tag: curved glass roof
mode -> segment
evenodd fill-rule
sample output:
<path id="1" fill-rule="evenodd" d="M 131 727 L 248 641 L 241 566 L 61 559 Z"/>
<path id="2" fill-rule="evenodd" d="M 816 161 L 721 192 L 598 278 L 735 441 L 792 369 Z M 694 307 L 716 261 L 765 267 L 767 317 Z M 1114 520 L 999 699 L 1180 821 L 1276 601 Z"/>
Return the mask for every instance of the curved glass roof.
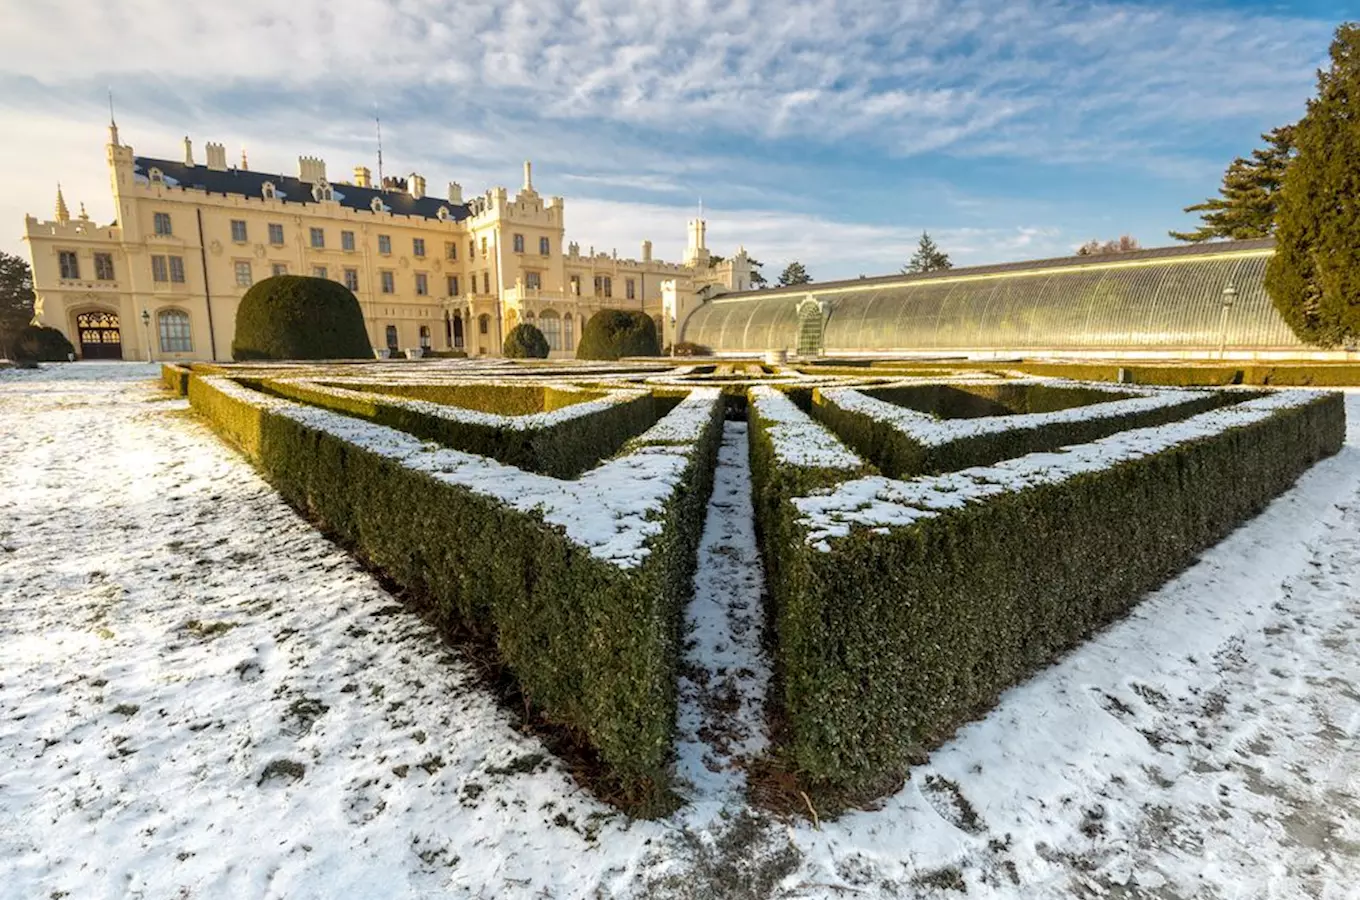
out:
<path id="1" fill-rule="evenodd" d="M 681 339 L 728 352 L 796 348 L 799 340 L 798 304 L 811 297 L 824 303 L 823 352 L 950 350 L 1217 349 L 1225 339 L 1227 348 L 1288 349 L 1303 346 L 1271 304 L 1262 281 L 1273 244 L 1268 240 L 1229 242 L 1128 253 L 1113 257 L 1077 257 L 803 286 L 722 296 L 695 309 L 684 322 Z M 1224 288 L 1230 284 L 1238 291 L 1231 307 L 1224 315 Z"/>

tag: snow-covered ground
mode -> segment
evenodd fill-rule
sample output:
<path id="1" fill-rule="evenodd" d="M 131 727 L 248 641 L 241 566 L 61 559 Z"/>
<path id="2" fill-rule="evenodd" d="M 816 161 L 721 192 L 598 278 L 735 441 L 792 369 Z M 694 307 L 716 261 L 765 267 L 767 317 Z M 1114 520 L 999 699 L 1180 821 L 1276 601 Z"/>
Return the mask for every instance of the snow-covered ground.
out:
<path id="1" fill-rule="evenodd" d="M 680 775 L 689 804 L 663 822 L 631 822 L 585 792 L 478 687 L 468 667 L 346 557 L 284 506 L 251 468 L 152 383 L 149 366 L 84 364 L 0 373 L 0 898 L 342 897 L 891 897 L 1342 898 L 1360 895 L 1360 428 L 1352 424 L 1347 447 L 1116 626 L 1005 697 L 987 717 L 963 730 L 877 809 L 814 825 L 747 810 L 730 761 L 762 745 L 751 715 L 768 673 L 750 629 L 759 576 L 746 517 L 744 430 L 729 425 L 703 545 L 681 715 Z M 1351 396 L 1349 420 L 1360 423 L 1360 395 Z"/>

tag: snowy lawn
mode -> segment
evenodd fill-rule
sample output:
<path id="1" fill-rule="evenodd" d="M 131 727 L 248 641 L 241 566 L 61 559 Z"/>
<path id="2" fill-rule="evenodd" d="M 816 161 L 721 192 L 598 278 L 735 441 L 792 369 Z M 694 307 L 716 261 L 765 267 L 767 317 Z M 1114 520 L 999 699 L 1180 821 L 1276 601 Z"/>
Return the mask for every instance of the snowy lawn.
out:
<path id="1" fill-rule="evenodd" d="M 84 364 L 0 373 L 0 897 L 842 897 L 890 897 L 1343 898 L 1360 896 L 1360 589 L 1360 429 L 1352 424 L 1347 447 L 1121 622 L 1025 685 L 931 756 L 896 796 L 833 822 L 782 821 L 744 806 L 740 760 L 764 745 L 757 714 L 769 674 L 757 640 L 759 590 L 742 425 L 728 425 L 703 545 L 683 682 L 677 783 L 689 803 L 667 821 L 633 823 L 586 793 L 477 686 L 473 672 L 365 573 L 290 511 L 244 462 L 156 386 L 150 366 Z M 1360 394 L 1350 397 L 1349 421 L 1360 422 Z"/>

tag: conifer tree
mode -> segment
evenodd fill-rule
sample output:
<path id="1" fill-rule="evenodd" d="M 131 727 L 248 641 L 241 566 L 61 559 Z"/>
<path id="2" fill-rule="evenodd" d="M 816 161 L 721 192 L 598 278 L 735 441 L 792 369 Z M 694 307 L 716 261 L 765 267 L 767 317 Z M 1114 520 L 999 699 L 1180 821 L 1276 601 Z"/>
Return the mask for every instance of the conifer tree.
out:
<path id="1" fill-rule="evenodd" d="M 792 286 L 810 283 L 812 279 L 803 265 L 798 260 L 789 263 L 778 279 L 778 286 Z"/>
<path id="2" fill-rule="evenodd" d="M 1221 196 L 1185 208 L 1185 212 L 1199 212 L 1203 223 L 1193 232 L 1170 232 L 1171 237 L 1181 241 L 1200 242 L 1216 239 L 1251 239 L 1269 237 L 1274 233 L 1280 189 L 1287 169 L 1295 154 L 1294 126 L 1282 126 L 1260 136 L 1267 143 L 1265 148 L 1253 150 L 1250 158 L 1237 158 L 1227 167 L 1219 192 Z"/>
<path id="3" fill-rule="evenodd" d="M 12 356 L 15 351 L 15 343 L 23 330 L 34 319 L 34 295 L 31 271 L 28 262 L 20 256 L 0 251 L 0 357 Z"/>
<path id="4" fill-rule="evenodd" d="M 907 265 L 902 270 L 902 274 L 912 274 L 951 269 L 952 263 L 948 255 L 941 250 L 930 237 L 928 232 L 923 231 L 917 248 Z"/>
<path id="5" fill-rule="evenodd" d="M 1325 347 L 1351 342 L 1360 338 L 1360 98 L 1360 23 L 1345 23 L 1338 28 L 1330 48 L 1331 67 L 1318 73 L 1318 96 L 1309 102 L 1304 118 L 1294 127 L 1297 156 L 1289 166 L 1279 198 L 1276 252 L 1267 264 L 1265 286 L 1278 310 L 1302 340 Z"/>

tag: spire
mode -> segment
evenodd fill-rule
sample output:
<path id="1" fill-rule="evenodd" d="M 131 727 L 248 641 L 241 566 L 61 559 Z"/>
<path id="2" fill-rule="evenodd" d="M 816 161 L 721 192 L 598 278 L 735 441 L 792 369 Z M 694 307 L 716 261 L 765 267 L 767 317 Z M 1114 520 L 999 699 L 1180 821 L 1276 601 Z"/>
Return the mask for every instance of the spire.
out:
<path id="1" fill-rule="evenodd" d="M 60 184 L 59 182 L 57 187 L 56 210 L 56 220 L 60 223 L 67 223 L 70 219 L 69 210 L 64 199 Z"/>
<path id="2" fill-rule="evenodd" d="M 114 116 L 113 97 L 111 88 L 109 88 L 108 94 L 110 113 L 109 133 L 110 139 L 110 144 L 115 147 L 120 145 L 118 130 Z"/>
<path id="3" fill-rule="evenodd" d="M 241 160 L 240 169 L 243 171 L 249 171 L 249 168 L 246 148 L 243 147 L 241 153 Z"/>

